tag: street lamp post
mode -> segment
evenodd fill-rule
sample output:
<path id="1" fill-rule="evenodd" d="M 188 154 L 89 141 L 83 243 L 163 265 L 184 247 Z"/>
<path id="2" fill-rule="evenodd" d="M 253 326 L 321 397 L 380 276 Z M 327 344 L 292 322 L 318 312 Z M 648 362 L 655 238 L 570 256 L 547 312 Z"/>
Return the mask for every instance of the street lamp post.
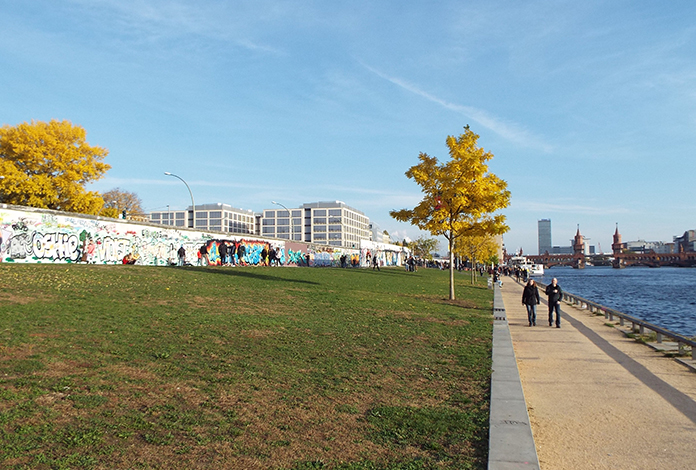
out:
<path id="1" fill-rule="evenodd" d="M 192 206 L 192 228 L 195 228 L 195 204 L 193 195 L 189 186 L 184 179 L 176 175 L 169 172 L 168 172 L 163 173 L 168 176 L 171 176 L 177 178 L 183 182 L 186 186 L 189 192 L 191 198 Z"/>
<path id="2" fill-rule="evenodd" d="M 272 200 L 272 204 L 278 205 L 282 207 L 287 211 L 289 215 L 291 228 L 290 239 L 292 242 L 294 239 L 294 231 L 293 233 L 294 223 L 293 225 L 294 220 L 292 216 L 292 212 L 285 206 L 282 204 Z"/>
<path id="3" fill-rule="evenodd" d="M 284 208 L 288 213 L 290 220 L 290 228 L 291 226 L 290 239 L 292 241 L 294 241 L 294 233 L 293 231 L 294 227 L 294 223 L 293 225 L 294 220 L 292 216 L 292 212 L 285 206 L 282 204 L 272 200 L 272 204 L 278 205 Z M 288 261 L 286 255 L 286 265 Z"/>

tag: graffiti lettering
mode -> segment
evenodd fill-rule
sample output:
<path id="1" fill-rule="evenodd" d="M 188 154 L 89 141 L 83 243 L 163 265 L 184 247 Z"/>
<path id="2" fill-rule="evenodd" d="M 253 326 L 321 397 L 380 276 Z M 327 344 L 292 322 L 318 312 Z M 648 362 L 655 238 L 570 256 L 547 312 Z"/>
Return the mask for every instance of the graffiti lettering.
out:
<path id="1" fill-rule="evenodd" d="M 126 239 L 114 239 L 110 237 L 106 237 L 97 241 L 97 245 L 96 252 L 99 259 L 102 263 L 119 263 L 126 255 L 130 253 L 130 242 Z"/>
<path id="2" fill-rule="evenodd" d="M 313 266 L 318 267 L 330 267 L 332 264 L 332 258 L 331 253 L 322 252 L 320 253 L 314 253 L 313 258 Z"/>
<path id="3" fill-rule="evenodd" d="M 78 236 L 61 233 L 52 233 L 42 234 L 35 231 L 32 242 L 32 249 L 34 254 L 38 259 L 63 260 L 77 261 L 80 254 Z"/>
<path id="4" fill-rule="evenodd" d="M 28 232 L 28 228 L 26 225 L 24 221 L 24 219 L 20 219 L 19 221 L 14 224 L 12 224 L 12 229 L 16 231 L 24 232 Z"/>
<path id="5" fill-rule="evenodd" d="M 288 262 L 299 266 L 302 265 L 306 265 L 306 261 L 303 252 L 298 250 L 299 251 L 294 251 L 290 249 L 288 251 Z"/>
<path id="6" fill-rule="evenodd" d="M 31 245 L 31 236 L 26 233 L 21 233 L 14 236 L 9 240 L 9 254 L 10 258 L 15 259 L 24 259 L 31 255 L 32 250 Z"/>
<path id="7" fill-rule="evenodd" d="M 245 255 L 244 260 L 247 264 L 256 265 L 261 263 L 261 253 L 268 244 L 264 242 L 256 241 L 244 240 L 245 251 Z"/>
<path id="8" fill-rule="evenodd" d="M 43 224 L 57 224 L 57 220 L 55 216 L 51 214 L 43 214 L 42 213 L 41 218 Z"/>
<path id="9" fill-rule="evenodd" d="M 146 238 L 167 238 L 162 232 L 145 229 L 143 229 L 142 232 L 142 236 Z"/>

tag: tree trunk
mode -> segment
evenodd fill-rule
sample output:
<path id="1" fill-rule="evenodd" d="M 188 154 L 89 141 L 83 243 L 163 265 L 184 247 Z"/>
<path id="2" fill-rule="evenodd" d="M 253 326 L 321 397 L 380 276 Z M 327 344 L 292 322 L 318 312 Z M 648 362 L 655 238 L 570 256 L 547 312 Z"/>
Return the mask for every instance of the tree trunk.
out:
<path id="1" fill-rule="evenodd" d="M 450 281 L 450 285 L 449 300 L 455 300 L 454 277 L 454 256 L 453 249 L 454 245 L 452 236 L 450 236 L 449 240 L 449 261 Z"/>
<path id="2" fill-rule="evenodd" d="M 472 285 L 474 285 L 476 280 L 476 274 L 475 265 L 476 265 L 475 261 L 475 257 L 471 256 L 470 261 L 471 267 L 470 267 L 472 275 L 471 274 L 472 281 Z"/>

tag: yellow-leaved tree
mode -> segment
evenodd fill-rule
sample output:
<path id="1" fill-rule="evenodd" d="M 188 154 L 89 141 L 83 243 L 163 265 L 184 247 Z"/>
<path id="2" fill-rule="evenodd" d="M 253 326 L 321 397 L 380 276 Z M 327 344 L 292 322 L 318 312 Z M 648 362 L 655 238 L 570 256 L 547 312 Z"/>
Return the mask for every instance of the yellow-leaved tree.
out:
<path id="1" fill-rule="evenodd" d="M 5 177 L 0 180 L 0 200 L 5 203 L 88 214 L 99 214 L 104 202 L 98 192 L 86 191 L 85 184 L 102 178 L 110 166 L 102 161 L 109 152 L 104 148 L 89 145 L 86 141 L 86 131 L 82 127 L 66 121 L 51 120 L 50 122 L 34 121 L 13 126 L 6 125 L 0 128 L 0 175 Z"/>
<path id="2" fill-rule="evenodd" d="M 421 188 L 423 199 L 414 209 L 391 210 L 390 215 L 400 221 L 409 222 L 434 235 L 441 235 L 448 239 L 450 280 L 449 296 L 450 300 L 455 300 L 454 279 L 454 250 L 457 240 L 465 236 L 478 236 L 502 234 L 508 230 L 504 215 L 494 213 L 508 206 L 510 197 L 506 182 L 488 171 L 487 162 L 493 158 L 493 154 L 477 146 L 478 135 L 465 126 L 465 132 L 458 137 L 448 136 L 446 141 L 451 159 L 442 163 L 425 153 L 420 153 L 419 164 L 411 167 L 406 173 L 407 178 L 414 180 Z"/>
<path id="3" fill-rule="evenodd" d="M 474 235 L 472 236 L 463 236 L 457 242 L 454 250 L 457 255 L 470 261 L 472 267 L 471 272 L 471 283 L 474 284 L 476 275 L 476 265 L 480 262 L 489 262 L 497 257 L 498 245 L 493 235 Z"/>

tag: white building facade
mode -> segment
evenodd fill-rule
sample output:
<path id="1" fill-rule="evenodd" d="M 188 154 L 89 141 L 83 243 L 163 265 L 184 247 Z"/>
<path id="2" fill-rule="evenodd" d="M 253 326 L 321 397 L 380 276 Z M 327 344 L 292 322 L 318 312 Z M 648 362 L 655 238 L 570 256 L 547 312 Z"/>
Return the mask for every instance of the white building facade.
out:
<path id="1" fill-rule="evenodd" d="M 304 220 L 303 216 L 304 212 L 301 208 L 288 210 L 284 209 L 267 209 L 263 211 L 260 221 L 260 235 L 267 237 L 272 237 L 300 242 L 303 241 L 303 230 Z"/>
<path id="2" fill-rule="evenodd" d="M 261 236 L 281 238 L 287 240 L 312 243 L 345 248 L 360 248 L 360 240 L 371 240 L 370 222 L 368 217 L 362 212 L 347 205 L 340 201 L 324 201 L 304 204 L 300 208 L 286 209 L 265 209 L 261 218 Z"/>
<path id="3" fill-rule="evenodd" d="M 235 208 L 230 205 L 222 203 L 195 205 L 195 229 L 242 234 L 256 234 L 256 216 L 251 210 L 247 210 Z M 149 221 L 153 223 L 183 228 L 192 227 L 193 212 L 190 205 L 186 210 L 160 211 L 154 211 L 149 214 Z"/>
<path id="4" fill-rule="evenodd" d="M 376 223 L 370 222 L 371 240 L 380 243 L 390 244 L 392 243 L 390 235 L 385 231 L 383 231 Z"/>

